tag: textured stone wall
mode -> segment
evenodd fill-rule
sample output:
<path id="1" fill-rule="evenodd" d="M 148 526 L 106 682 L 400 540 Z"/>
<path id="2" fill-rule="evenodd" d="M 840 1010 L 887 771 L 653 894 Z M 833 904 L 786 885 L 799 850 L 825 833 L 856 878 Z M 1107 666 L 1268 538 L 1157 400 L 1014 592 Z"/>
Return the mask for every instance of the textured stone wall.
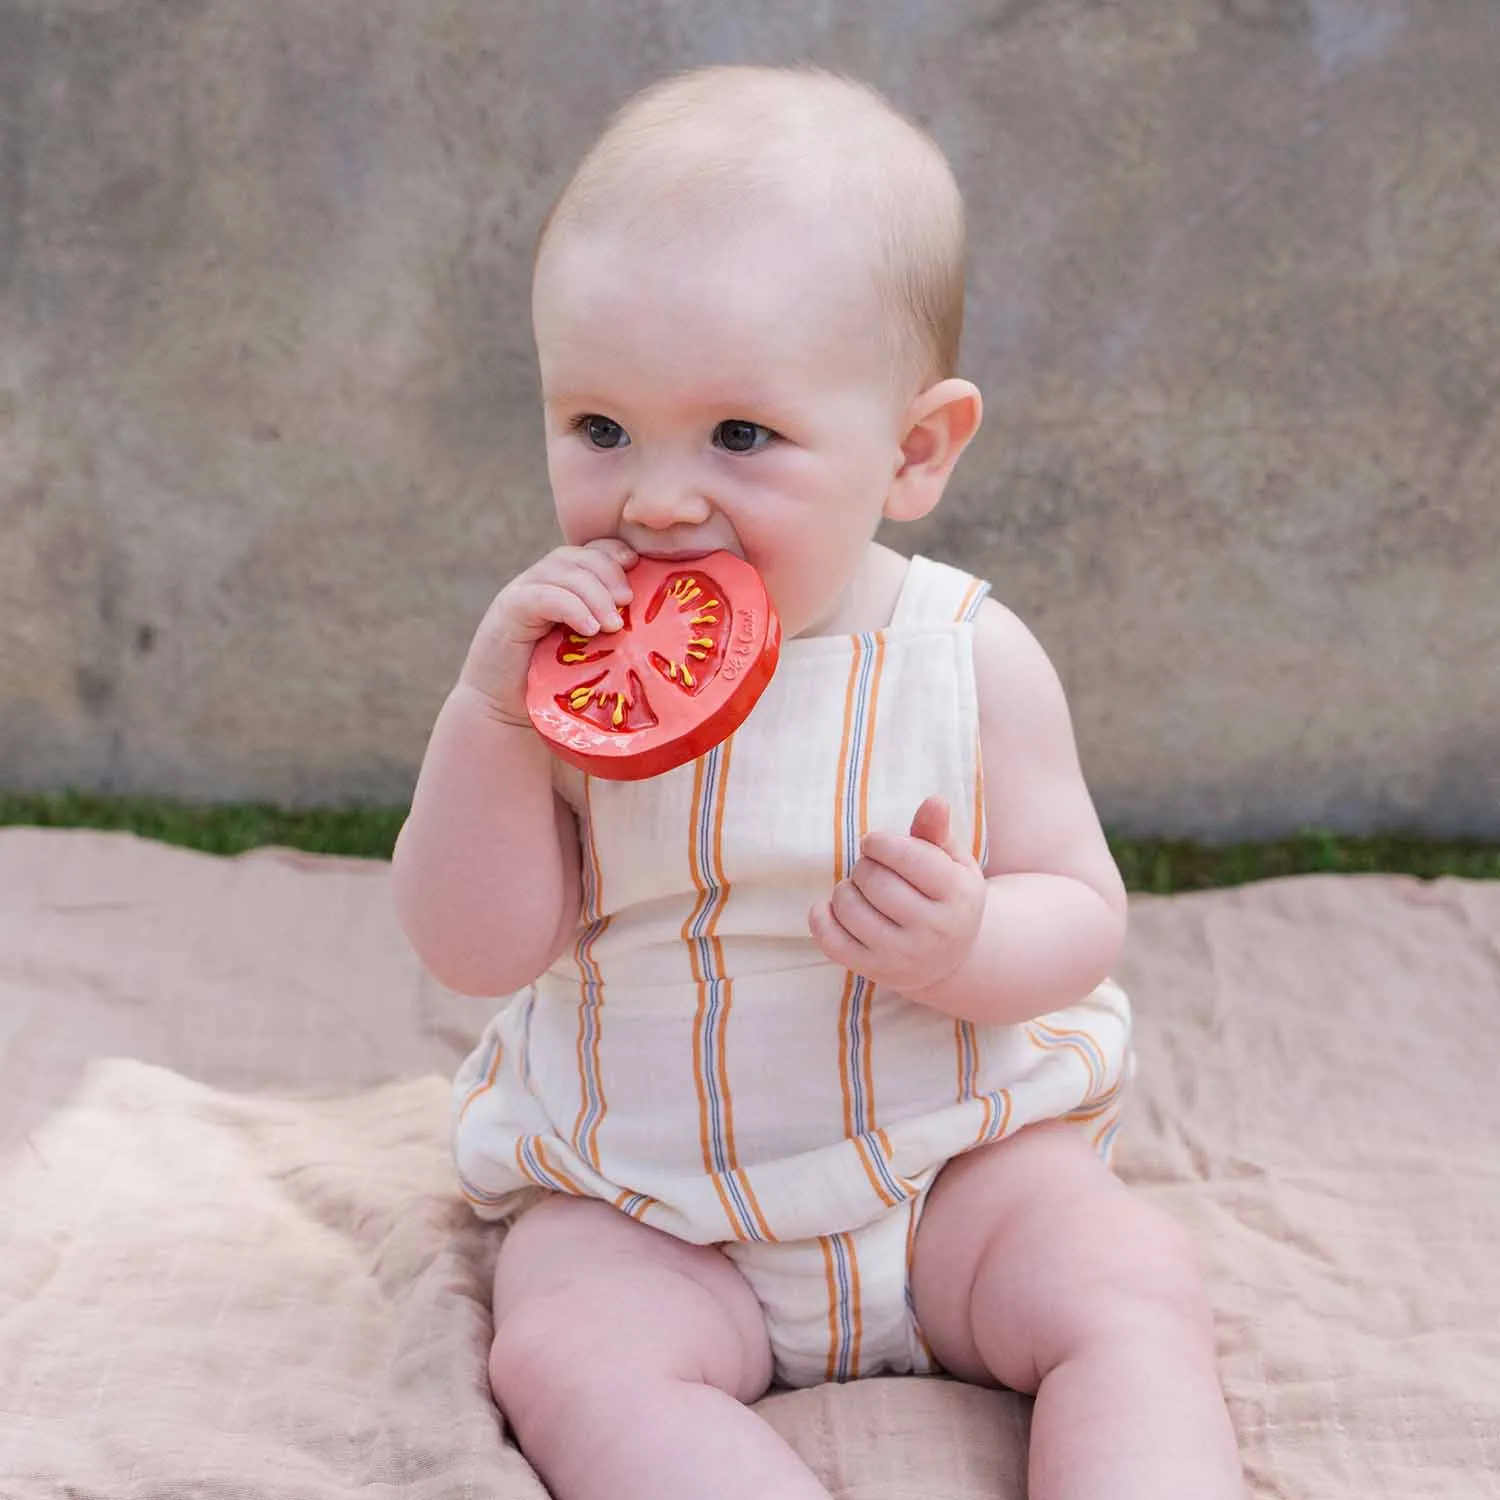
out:
<path id="1" fill-rule="evenodd" d="M 974 259 L 966 367 L 987 393 L 988 422 L 938 516 L 888 539 L 982 569 L 1043 638 L 1069 687 L 1087 768 L 1108 823 L 1121 831 L 1253 836 L 1306 825 L 1500 833 L 1500 7 L 1494 0 L 889 0 L 879 5 L 463 0 L 0 0 L 0 783 L 15 787 L 86 786 L 290 800 L 402 799 L 473 625 L 496 586 L 551 540 L 525 301 L 530 243 L 541 213 L 609 107 L 661 72 L 702 61 L 814 59 L 870 78 L 931 128 L 950 153 L 972 208 Z"/>

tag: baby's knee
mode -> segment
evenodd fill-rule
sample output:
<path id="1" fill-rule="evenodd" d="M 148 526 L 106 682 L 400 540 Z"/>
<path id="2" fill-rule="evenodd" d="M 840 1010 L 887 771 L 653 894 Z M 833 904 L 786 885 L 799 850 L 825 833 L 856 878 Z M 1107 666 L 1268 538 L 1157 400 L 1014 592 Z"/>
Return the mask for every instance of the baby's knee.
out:
<path id="1" fill-rule="evenodd" d="M 600 1376 L 602 1354 L 606 1376 L 611 1359 L 609 1351 L 600 1347 L 599 1330 L 585 1327 L 585 1311 L 561 1291 L 551 1291 L 515 1302 L 497 1321 L 488 1361 L 488 1372 L 494 1399 L 524 1447 L 530 1447 L 547 1423 L 575 1406 L 584 1384 Z"/>
<path id="2" fill-rule="evenodd" d="M 565 1422 L 597 1391 L 620 1389 L 623 1384 L 662 1379 L 715 1385 L 743 1400 L 755 1399 L 770 1381 L 770 1355 L 754 1300 L 727 1262 L 721 1272 L 738 1295 L 727 1308 L 723 1288 L 709 1288 L 682 1271 L 648 1261 L 552 1283 L 512 1301 L 497 1318 L 488 1366 L 494 1397 L 524 1445 L 557 1416 Z M 747 1310 L 754 1319 L 753 1334 L 745 1328 Z"/>
<path id="3" fill-rule="evenodd" d="M 1100 1226 L 1100 1240 L 1108 1249 L 1089 1284 L 1078 1288 L 1074 1304 L 1076 1337 L 1087 1339 L 1118 1328 L 1128 1332 L 1149 1327 L 1197 1340 L 1212 1337 L 1212 1316 L 1195 1242 L 1186 1229 L 1168 1214 L 1132 1195 L 1121 1195 L 1114 1205 L 1109 1224 Z"/>

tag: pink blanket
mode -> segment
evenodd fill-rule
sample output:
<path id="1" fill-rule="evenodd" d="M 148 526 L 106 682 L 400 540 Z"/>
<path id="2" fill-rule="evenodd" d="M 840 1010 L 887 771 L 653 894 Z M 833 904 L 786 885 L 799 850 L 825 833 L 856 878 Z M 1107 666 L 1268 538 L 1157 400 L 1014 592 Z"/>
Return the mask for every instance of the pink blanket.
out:
<path id="1" fill-rule="evenodd" d="M 487 1284 L 497 1233 L 472 1221 L 455 1192 L 445 1149 L 447 1077 L 492 1007 L 449 995 L 421 975 L 390 915 L 384 865 L 264 852 L 227 862 L 116 835 L 0 830 L 0 1494 L 7 1498 L 201 1496 L 351 1500 L 376 1495 L 534 1500 L 543 1490 L 502 1431 L 486 1390 Z M 1471 1498 L 1500 1491 L 1500 885 L 1369 878 L 1303 878 L 1213 894 L 1137 901 L 1124 980 L 1139 1009 L 1140 1082 L 1120 1145 L 1120 1171 L 1199 1234 L 1219 1313 L 1222 1370 L 1256 1497 Z M 1002 1500 L 1023 1494 L 1026 1402 L 940 1380 L 880 1380 L 769 1397 L 762 1407 L 843 1500 Z"/>

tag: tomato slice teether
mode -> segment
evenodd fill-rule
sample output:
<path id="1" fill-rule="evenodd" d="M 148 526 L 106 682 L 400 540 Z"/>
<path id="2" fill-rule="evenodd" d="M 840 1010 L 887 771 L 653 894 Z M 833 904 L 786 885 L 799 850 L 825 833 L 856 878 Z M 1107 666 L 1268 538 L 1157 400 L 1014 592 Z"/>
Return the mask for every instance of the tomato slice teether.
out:
<path id="1" fill-rule="evenodd" d="M 585 637 L 560 624 L 537 644 L 529 666 L 527 704 L 530 720 L 558 756 L 592 775 L 613 780 L 638 780 L 658 775 L 703 755 L 735 731 L 751 711 L 776 669 L 781 626 L 758 573 L 732 553 L 718 551 L 693 560 L 643 558 L 627 573 L 634 599 L 620 611 L 625 622 L 619 631 Z"/>

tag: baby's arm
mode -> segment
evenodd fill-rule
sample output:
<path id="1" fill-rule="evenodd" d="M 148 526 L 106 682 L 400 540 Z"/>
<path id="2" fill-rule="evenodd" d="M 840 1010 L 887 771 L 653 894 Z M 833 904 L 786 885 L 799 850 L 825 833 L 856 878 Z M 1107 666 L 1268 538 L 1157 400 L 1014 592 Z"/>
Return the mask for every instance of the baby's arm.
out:
<path id="1" fill-rule="evenodd" d="M 501 995 L 525 986 L 552 963 L 576 923 L 580 900 L 578 840 L 571 813 L 552 790 L 550 756 L 536 732 L 496 719 L 485 696 L 460 682 L 442 706 L 427 748 L 409 816 L 399 836 L 393 860 L 393 892 L 403 928 L 425 966 L 443 985 L 464 994 Z"/>
<path id="2" fill-rule="evenodd" d="M 989 845 L 984 869 L 950 836 L 948 811 L 938 798 L 923 803 L 908 833 L 870 833 L 851 877 L 809 914 L 813 934 L 829 957 L 946 1014 L 984 1024 L 1014 1024 L 1077 1002 L 1109 974 L 1120 953 L 1126 926 L 1126 895 L 1082 776 L 1068 710 L 1056 672 L 1030 631 L 1007 609 L 988 601 L 975 622 L 975 653 Z"/>
<path id="3" fill-rule="evenodd" d="M 393 859 L 393 893 L 401 924 L 422 961 L 440 982 L 461 993 L 497 996 L 526 986 L 552 963 L 576 928 L 580 906 L 580 854 L 577 828 L 568 806 L 553 792 L 551 754 L 528 720 L 524 702 L 526 670 L 533 644 L 559 620 L 587 635 L 619 625 L 614 606 L 631 597 L 624 571 L 635 557 L 622 543 L 610 541 L 579 548 L 559 548 L 514 580 L 494 601 L 472 643 L 461 676 L 439 713 Z"/>
<path id="4" fill-rule="evenodd" d="M 1127 925 L 1126 893 L 1082 774 L 1068 706 L 1055 669 L 1030 630 L 999 602 L 986 601 L 975 622 L 975 658 L 989 843 L 984 910 L 976 940 L 956 969 L 922 996 L 923 1002 L 967 1019 L 1004 1024 L 1018 1022 L 1077 1002 L 1108 977 L 1119 957 Z"/>

